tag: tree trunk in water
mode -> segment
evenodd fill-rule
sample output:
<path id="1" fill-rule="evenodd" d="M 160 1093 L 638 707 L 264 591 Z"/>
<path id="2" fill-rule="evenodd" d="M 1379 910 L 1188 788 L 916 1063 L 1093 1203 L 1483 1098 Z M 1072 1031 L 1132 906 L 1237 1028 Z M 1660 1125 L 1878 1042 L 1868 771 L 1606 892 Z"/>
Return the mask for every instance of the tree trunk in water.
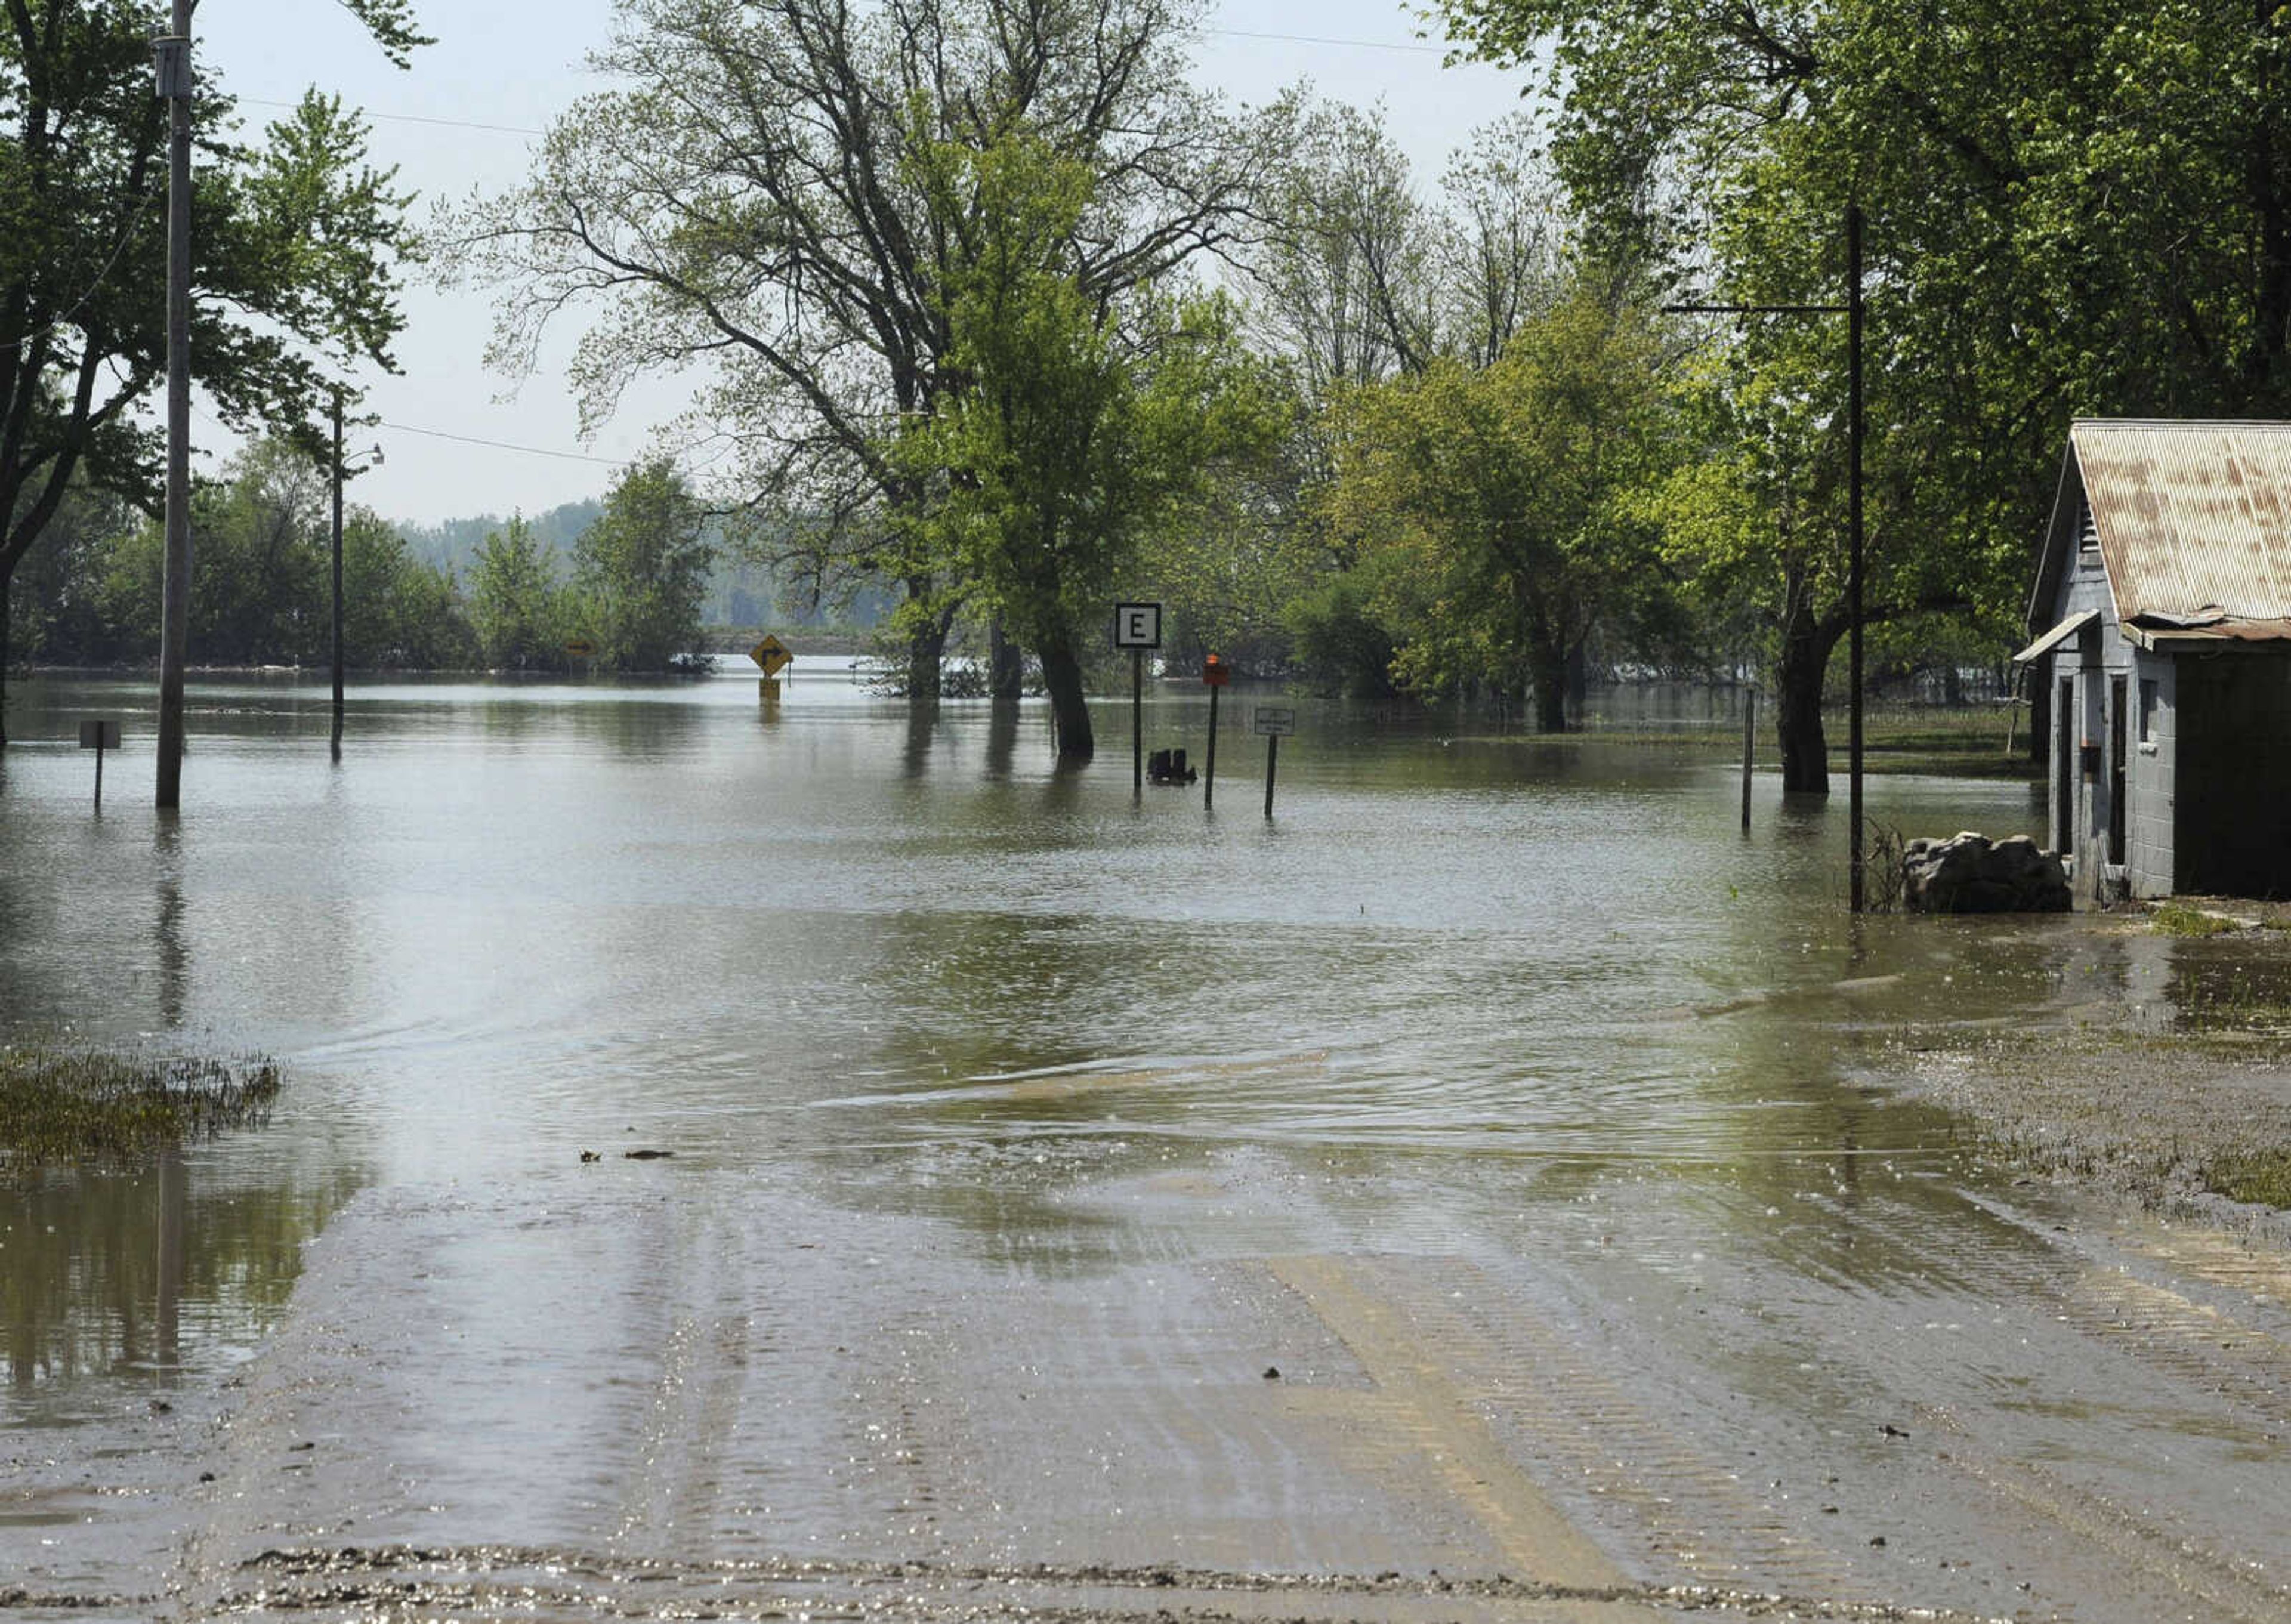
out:
<path id="1" fill-rule="evenodd" d="M 1795 609 L 1784 625 L 1781 659 L 1777 672 L 1776 725 L 1781 748 L 1785 792 L 1828 795 L 1829 789 L 1826 737 L 1821 713 L 1821 700 L 1828 658 L 1837 639 L 1837 631 L 1828 628 L 1807 608 Z"/>
<path id="2" fill-rule="evenodd" d="M 1095 739 L 1084 695 L 1081 665 L 1069 640 L 1064 637 L 1044 644 L 1039 651 L 1045 685 L 1051 704 L 1059 760 L 1069 762 L 1085 760 L 1094 756 Z"/>
<path id="3" fill-rule="evenodd" d="M 988 687 L 989 698 L 998 702 L 1016 701 L 1021 697 L 1023 683 L 1022 661 L 1019 647 L 1007 637 L 999 616 L 990 623 Z"/>
<path id="4" fill-rule="evenodd" d="M 1578 639 L 1569 649 L 1566 665 L 1566 703 L 1568 719 L 1572 726 L 1580 730 L 1588 705 L 1588 662 L 1585 639 Z"/>
<path id="5" fill-rule="evenodd" d="M 1534 650 L 1531 680 L 1536 732 L 1543 734 L 1564 733 L 1568 730 L 1566 703 L 1568 691 L 1569 663 L 1565 647 L 1555 645 L 1541 645 Z"/>
<path id="6" fill-rule="evenodd" d="M 0 574 L 0 749 L 4 749 L 7 742 L 5 722 L 8 672 L 11 655 L 11 577 Z"/>
<path id="7" fill-rule="evenodd" d="M 911 699 L 936 701 L 941 693 L 941 662 L 948 628 L 944 619 L 936 616 L 911 631 L 908 648 L 907 695 Z"/>

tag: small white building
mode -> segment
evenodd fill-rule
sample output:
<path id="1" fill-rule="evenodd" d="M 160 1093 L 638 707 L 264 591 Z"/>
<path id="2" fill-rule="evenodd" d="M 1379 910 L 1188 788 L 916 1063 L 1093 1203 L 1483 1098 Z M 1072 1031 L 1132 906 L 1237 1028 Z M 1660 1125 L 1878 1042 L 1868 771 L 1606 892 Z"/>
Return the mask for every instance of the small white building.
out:
<path id="1" fill-rule="evenodd" d="M 2291 422 L 2084 421 L 2073 424 L 2030 607 L 2030 626 L 2046 628 L 2017 655 L 2053 698 L 2049 792 L 2052 842 L 2072 860 L 2074 889 L 2083 900 L 2195 893 L 2291 896 Z"/>

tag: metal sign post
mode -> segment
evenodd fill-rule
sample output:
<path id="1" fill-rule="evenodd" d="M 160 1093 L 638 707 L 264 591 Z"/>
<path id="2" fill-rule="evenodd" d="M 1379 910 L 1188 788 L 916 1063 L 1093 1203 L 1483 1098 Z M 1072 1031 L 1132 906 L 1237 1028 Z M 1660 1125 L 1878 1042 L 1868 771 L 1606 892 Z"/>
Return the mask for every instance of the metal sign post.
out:
<path id="1" fill-rule="evenodd" d="M 1278 744 L 1281 737 L 1293 736 L 1296 729 L 1296 712 L 1293 707 L 1259 706 L 1253 713 L 1253 731 L 1267 739 L 1267 761 L 1265 791 L 1264 815 L 1268 821 L 1273 817 Z"/>
<path id="2" fill-rule="evenodd" d="M 1757 703 L 1757 690 L 1754 684 L 1747 688 L 1745 703 L 1740 817 L 1742 832 L 1748 833 L 1752 824 L 1752 786 Z"/>
<path id="3" fill-rule="evenodd" d="M 1209 732 L 1203 778 L 1205 812 L 1212 808 L 1218 722 L 1218 702 L 1221 689 L 1230 682 L 1230 670 L 1218 654 L 1210 653 L 1205 655 L 1202 679 L 1209 690 Z"/>
<path id="4" fill-rule="evenodd" d="M 1144 654 L 1161 646 L 1161 607 L 1160 603 L 1124 602 L 1116 604 L 1113 642 L 1117 649 L 1127 649 L 1132 653 L 1133 793 L 1141 799 L 1145 776 L 1142 730 L 1142 687 Z"/>
<path id="5" fill-rule="evenodd" d="M 117 720 L 88 719 L 80 722 L 79 743 L 81 749 L 93 749 L 96 752 L 94 808 L 100 812 L 104 753 L 106 750 L 119 748 L 121 740 L 120 725 Z"/>

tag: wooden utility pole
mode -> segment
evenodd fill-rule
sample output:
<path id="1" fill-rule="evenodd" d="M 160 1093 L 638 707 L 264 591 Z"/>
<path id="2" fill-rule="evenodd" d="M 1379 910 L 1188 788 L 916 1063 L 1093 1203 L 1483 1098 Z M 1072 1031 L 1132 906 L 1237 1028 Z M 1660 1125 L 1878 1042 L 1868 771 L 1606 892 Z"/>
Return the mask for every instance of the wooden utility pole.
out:
<path id="1" fill-rule="evenodd" d="M 330 747 L 333 759 L 340 760 L 344 716 L 343 583 L 343 486 L 345 478 L 343 447 L 343 406 L 341 389 L 334 389 L 332 402 L 332 627 L 331 647 L 332 685 L 332 724 Z"/>
<path id="2" fill-rule="evenodd" d="M 1862 214 L 1858 204 L 1848 203 L 1845 217 L 1849 341 L 1849 591 L 1850 637 L 1849 789 L 1852 850 L 1849 911 L 1859 915 L 1866 907 L 1863 797 L 1864 697 L 1864 618 L 1863 368 Z"/>
<path id="3" fill-rule="evenodd" d="M 173 0 L 172 34 L 155 44 L 158 94 L 168 101 L 170 118 L 167 319 L 167 454 L 165 501 L 165 562 L 156 806 L 165 810 L 179 808 L 191 567 L 189 514 L 189 362 L 192 68 L 189 38 L 193 0 Z"/>

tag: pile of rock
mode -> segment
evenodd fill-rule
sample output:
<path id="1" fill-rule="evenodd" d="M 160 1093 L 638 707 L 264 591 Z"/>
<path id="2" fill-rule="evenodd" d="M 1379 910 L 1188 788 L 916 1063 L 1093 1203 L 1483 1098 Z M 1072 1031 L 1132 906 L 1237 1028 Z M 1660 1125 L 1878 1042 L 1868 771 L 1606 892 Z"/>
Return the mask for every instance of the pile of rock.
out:
<path id="1" fill-rule="evenodd" d="M 2067 875 L 2059 854 L 2039 848 L 2030 837 L 2017 836 L 1993 842 L 1979 832 L 1965 832 L 1945 840 L 1920 838 L 1907 842 L 1902 854 L 1902 904 L 1908 911 L 1940 913 L 1969 913 L 2070 911 L 2072 901 Z"/>

